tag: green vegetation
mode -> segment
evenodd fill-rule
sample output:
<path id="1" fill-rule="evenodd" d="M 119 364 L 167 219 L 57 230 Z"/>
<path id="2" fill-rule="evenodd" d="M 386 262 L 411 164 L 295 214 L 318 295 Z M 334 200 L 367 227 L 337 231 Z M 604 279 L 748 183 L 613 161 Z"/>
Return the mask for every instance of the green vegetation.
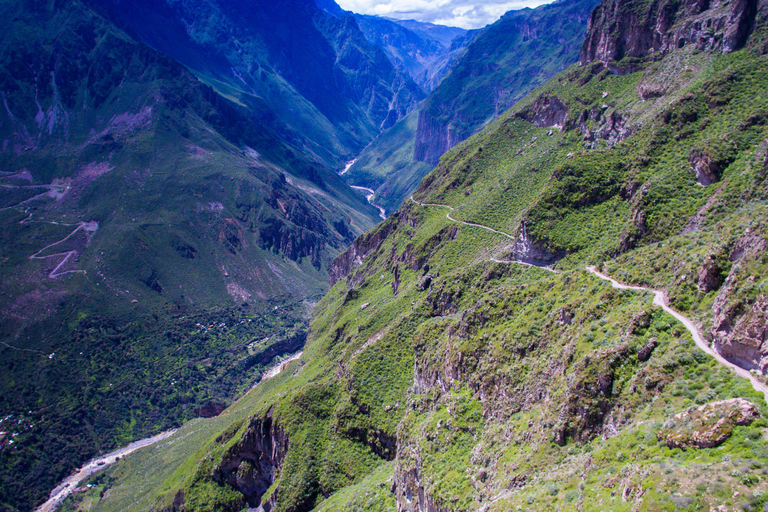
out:
<path id="1" fill-rule="evenodd" d="M 352 257 L 335 260 L 335 284 L 315 308 L 303 357 L 275 379 L 259 385 L 218 418 L 189 425 L 158 448 L 119 463 L 69 506 L 100 510 L 239 510 L 267 502 L 277 511 L 360 509 L 525 510 L 760 510 L 768 499 L 767 402 L 751 385 L 697 348 L 685 326 L 653 304 L 650 292 L 616 289 L 584 270 L 586 264 L 600 265 L 616 278 L 666 289 L 674 306 L 701 322 L 719 344 L 724 331 L 735 355 L 757 367 L 763 362 L 749 347 L 750 325 L 762 326 L 766 259 L 766 139 L 764 118 L 768 55 L 752 46 L 725 56 L 688 47 L 631 64 L 635 70 L 618 76 L 599 64 L 569 68 L 448 154 L 413 194 L 421 202 L 452 207 L 450 220 L 446 208 L 407 202 L 350 249 Z M 759 418 L 735 421 L 717 431 L 717 447 L 685 442 L 685 449 L 669 447 L 668 431 L 676 427 L 686 439 L 715 418 L 678 414 L 734 397 L 751 403 Z M 554 270 L 518 264 L 516 258 L 555 260 Z M 642 99 L 647 88 L 663 92 Z"/>
<path id="2" fill-rule="evenodd" d="M 89 458 L 121 445 L 176 426 L 195 417 L 215 415 L 257 381 L 265 365 L 278 354 L 301 349 L 312 304 L 327 290 L 328 263 L 356 237 L 375 224 L 377 212 L 297 142 L 261 100 L 229 101 L 219 96 L 177 62 L 135 40 L 82 2 L 28 4 L 4 1 L 0 14 L 13 22 L 2 25 L 0 77 L 4 104 L 0 117 L 0 319 L 0 417 L 24 418 L 22 426 L 11 427 L 0 451 L 0 509 L 29 510 L 44 499 L 56 483 Z"/>

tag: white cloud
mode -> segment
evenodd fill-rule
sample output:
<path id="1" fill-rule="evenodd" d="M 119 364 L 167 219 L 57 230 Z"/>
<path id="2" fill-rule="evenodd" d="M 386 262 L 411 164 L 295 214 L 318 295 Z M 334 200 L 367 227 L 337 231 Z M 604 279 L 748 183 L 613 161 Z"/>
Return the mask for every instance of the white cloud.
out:
<path id="1" fill-rule="evenodd" d="M 465 28 L 478 28 L 494 22 L 509 10 L 521 9 L 527 7 L 534 7 L 553 1 L 549 0 L 482 0 L 478 1 L 464 0 L 336 0 L 339 5 L 346 10 L 358 13 L 385 16 L 401 19 L 415 19 L 420 21 Z"/>

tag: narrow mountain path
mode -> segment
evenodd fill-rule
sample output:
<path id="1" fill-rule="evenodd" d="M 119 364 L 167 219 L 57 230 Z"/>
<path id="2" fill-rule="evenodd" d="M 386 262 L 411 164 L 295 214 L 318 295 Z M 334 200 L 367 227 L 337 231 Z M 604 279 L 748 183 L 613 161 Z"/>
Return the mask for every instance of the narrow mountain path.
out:
<path id="1" fill-rule="evenodd" d="M 450 212 L 454 211 L 454 208 L 448 205 L 432 203 L 421 203 L 417 201 L 411 195 L 410 200 L 414 203 L 422 207 L 430 207 L 428 206 L 446 208 L 450 210 L 446 215 L 446 218 L 454 222 L 468 226 L 477 227 L 503 236 L 513 241 L 518 240 L 510 234 L 479 224 L 452 218 Z M 546 270 L 555 273 L 559 273 L 559 271 L 546 266 L 541 266 L 515 259 L 516 260 L 499 260 L 491 257 L 489 260 L 497 263 L 516 264 L 533 267 Z"/>
<path id="2" fill-rule="evenodd" d="M 669 305 L 667 299 L 662 291 L 644 287 L 622 284 L 609 276 L 600 272 L 594 266 L 587 266 L 587 270 L 599 278 L 610 282 L 614 288 L 650 292 L 654 294 L 654 304 L 658 306 L 681 322 L 691 334 L 697 347 L 714 358 L 721 365 L 732 370 L 738 375 L 749 380 L 755 390 L 763 394 L 767 404 L 768 402 L 768 386 L 759 380 L 749 371 L 734 364 L 727 360 L 710 347 L 700 331 L 693 321 L 674 310 Z M 450 211 L 446 216 L 451 221 L 470 226 L 478 227 L 506 237 L 510 239 L 515 240 L 511 235 L 480 224 L 466 222 L 451 217 L 450 212 L 455 210 L 452 206 L 433 203 L 420 203 L 411 196 L 410 200 L 414 203 L 423 207 L 429 206 L 446 208 Z M 546 269 L 552 272 L 558 271 L 547 267 L 540 267 L 519 260 L 505 261 L 492 258 L 489 260 L 499 263 L 514 263 Z"/>
<path id="3" fill-rule="evenodd" d="M 445 215 L 448 219 L 454 222 L 469 226 L 479 227 L 480 228 L 503 236 L 513 241 L 516 241 L 516 238 L 509 234 L 483 225 L 460 220 L 452 218 L 450 212 Z M 418 205 L 423 207 L 430 206 L 447 208 L 451 211 L 455 210 L 454 208 L 448 205 L 439 204 L 431 203 L 421 203 L 417 201 L 411 195 L 410 200 Z"/>
<path id="4" fill-rule="evenodd" d="M 694 340 L 697 347 L 714 358 L 719 364 L 732 370 L 738 375 L 749 380 L 756 391 L 762 392 L 768 404 L 768 387 L 747 370 L 736 365 L 727 360 L 710 347 L 697 326 L 689 319 L 671 308 L 663 291 L 656 290 L 644 287 L 627 285 L 619 282 L 607 275 L 602 273 L 592 266 L 588 266 L 587 270 L 599 278 L 608 281 L 612 284 L 613 288 L 649 292 L 654 293 L 654 299 L 653 303 L 658 306 L 681 322 L 690 332 Z"/>

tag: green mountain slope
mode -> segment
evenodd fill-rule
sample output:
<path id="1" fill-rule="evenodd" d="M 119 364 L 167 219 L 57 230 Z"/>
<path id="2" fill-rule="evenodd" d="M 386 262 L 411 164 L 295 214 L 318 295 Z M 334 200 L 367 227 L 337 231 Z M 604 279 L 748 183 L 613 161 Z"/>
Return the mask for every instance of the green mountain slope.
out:
<path id="1" fill-rule="evenodd" d="M 646 3 L 608 2 L 593 16 L 587 41 L 602 41 L 593 51 L 585 44 L 581 62 L 545 84 L 481 132 L 448 153 L 401 208 L 334 261 L 330 271 L 334 285 L 316 308 L 304 355 L 283 378 L 248 394 L 232 411 L 249 420 L 209 430 L 206 444 L 194 456 L 163 465 L 163 479 L 148 484 L 162 510 L 235 510 L 259 505 L 268 510 L 603 510 L 759 510 L 766 504 L 766 396 L 697 346 L 687 327 L 653 303 L 652 294 L 638 289 L 618 290 L 585 267 L 591 263 L 615 278 L 663 290 L 671 306 L 697 324 L 720 354 L 755 371 L 750 378 L 765 389 L 764 338 L 768 141 L 765 125 L 768 3 L 653 3 L 646 23 L 631 23 L 624 33 L 613 30 L 623 18 L 645 10 Z M 148 464 L 139 460 L 116 466 L 99 490 L 130 496 L 136 477 Z M 611 50 L 627 41 L 648 41 L 662 19 L 676 19 L 639 53 L 617 61 Z M 93 509 L 112 510 L 129 505 L 92 495 Z"/>
<path id="2" fill-rule="evenodd" d="M 8 1 L 0 5 L 0 16 L 11 21 L 0 28 L 0 319 L 0 468 L 0 509 L 29 511 L 70 471 L 95 454 L 202 415 L 214 415 L 257 380 L 262 369 L 276 353 L 299 350 L 304 341 L 308 309 L 327 289 L 328 263 L 377 220 L 377 212 L 312 155 L 303 154 L 303 146 L 263 100 L 253 99 L 247 106 L 221 97 L 173 59 L 137 41 L 81 3 Z"/>
<path id="3" fill-rule="evenodd" d="M 495 23 L 479 31 L 474 35 L 464 51 L 453 63 L 450 71 L 419 108 L 418 120 L 414 125 L 413 118 L 405 119 L 379 137 L 363 151 L 349 172 L 349 181 L 357 185 L 364 184 L 376 191 L 376 201 L 390 212 L 416 188 L 405 189 L 399 184 L 418 183 L 448 149 L 475 133 L 538 86 L 576 61 L 590 11 L 596 2 L 591 0 L 576 2 L 558 2 L 536 8 L 509 12 Z M 409 153 L 401 149 L 394 153 L 388 148 L 405 146 L 404 140 L 414 149 Z"/>

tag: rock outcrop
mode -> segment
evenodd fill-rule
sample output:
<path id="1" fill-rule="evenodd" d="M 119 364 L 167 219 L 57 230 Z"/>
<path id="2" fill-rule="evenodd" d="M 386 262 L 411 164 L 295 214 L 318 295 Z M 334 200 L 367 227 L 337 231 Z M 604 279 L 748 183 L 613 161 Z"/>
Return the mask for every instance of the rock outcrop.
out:
<path id="1" fill-rule="evenodd" d="M 533 240 L 528 236 L 524 222 L 520 227 L 518 237 L 512 249 L 512 254 L 516 260 L 538 266 L 544 266 L 552 264 L 565 255 L 563 251 L 553 252 L 547 249 L 545 242 Z"/>
<path id="2" fill-rule="evenodd" d="M 720 174 L 722 171 L 721 165 L 716 161 L 712 157 L 708 152 L 700 150 L 693 150 L 689 155 L 689 161 L 691 164 L 692 170 L 695 174 L 698 183 L 703 186 L 708 186 L 720 180 Z"/>
<path id="3" fill-rule="evenodd" d="M 227 453 L 212 471 L 213 480 L 221 484 L 225 483 L 233 487 L 243 494 L 248 505 L 252 507 L 260 505 L 262 495 L 271 486 L 280 470 L 284 458 L 289 446 L 289 440 L 287 434 L 277 425 L 273 421 L 271 408 L 263 417 L 257 416 L 252 418 L 248 427 L 241 440 L 229 449 Z"/>
<path id="4" fill-rule="evenodd" d="M 556 127 L 561 130 L 565 125 L 568 113 L 568 107 L 564 102 L 555 96 L 549 96 L 545 95 L 537 98 L 532 105 L 520 111 L 517 116 L 539 127 Z"/>
<path id="5" fill-rule="evenodd" d="M 747 425 L 759 417 L 758 409 L 754 404 L 744 398 L 736 398 L 707 404 L 696 409 L 689 410 L 676 415 L 666 422 L 656 436 L 671 448 L 709 448 L 719 446 L 732 435 L 735 427 L 739 425 Z"/>
<path id="6" fill-rule="evenodd" d="M 762 258 L 768 248 L 768 242 L 761 233 L 749 231 L 731 247 L 728 258 L 733 265 L 712 305 L 713 321 L 712 333 L 714 346 L 723 357 L 744 368 L 758 370 L 764 373 L 768 372 L 768 297 L 764 294 L 757 295 L 754 299 L 745 296 L 738 292 L 755 281 L 754 276 L 745 277 L 741 271 L 743 265 L 758 258 Z"/>
<path id="7" fill-rule="evenodd" d="M 425 162 L 431 165 L 436 165 L 443 154 L 461 141 L 467 138 L 472 133 L 458 133 L 443 121 L 431 115 L 428 111 L 422 110 L 419 114 L 414 153 L 414 160 L 418 161 Z"/>
<path id="8" fill-rule="evenodd" d="M 625 58 L 642 58 L 652 54 L 664 54 L 674 49 L 692 45 L 701 50 L 729 53 L 744 46 L 754 26 L 758 0 L 687 0 L 680 2 L 669 0 L 652 0 L 647 9 L 637 10 L 634 3 L 624 0 L 606 0 L 594 10 L 589 20 L 587 36 L 580 53 L 580 66 L 598 61 L 607 65 Z"/>

